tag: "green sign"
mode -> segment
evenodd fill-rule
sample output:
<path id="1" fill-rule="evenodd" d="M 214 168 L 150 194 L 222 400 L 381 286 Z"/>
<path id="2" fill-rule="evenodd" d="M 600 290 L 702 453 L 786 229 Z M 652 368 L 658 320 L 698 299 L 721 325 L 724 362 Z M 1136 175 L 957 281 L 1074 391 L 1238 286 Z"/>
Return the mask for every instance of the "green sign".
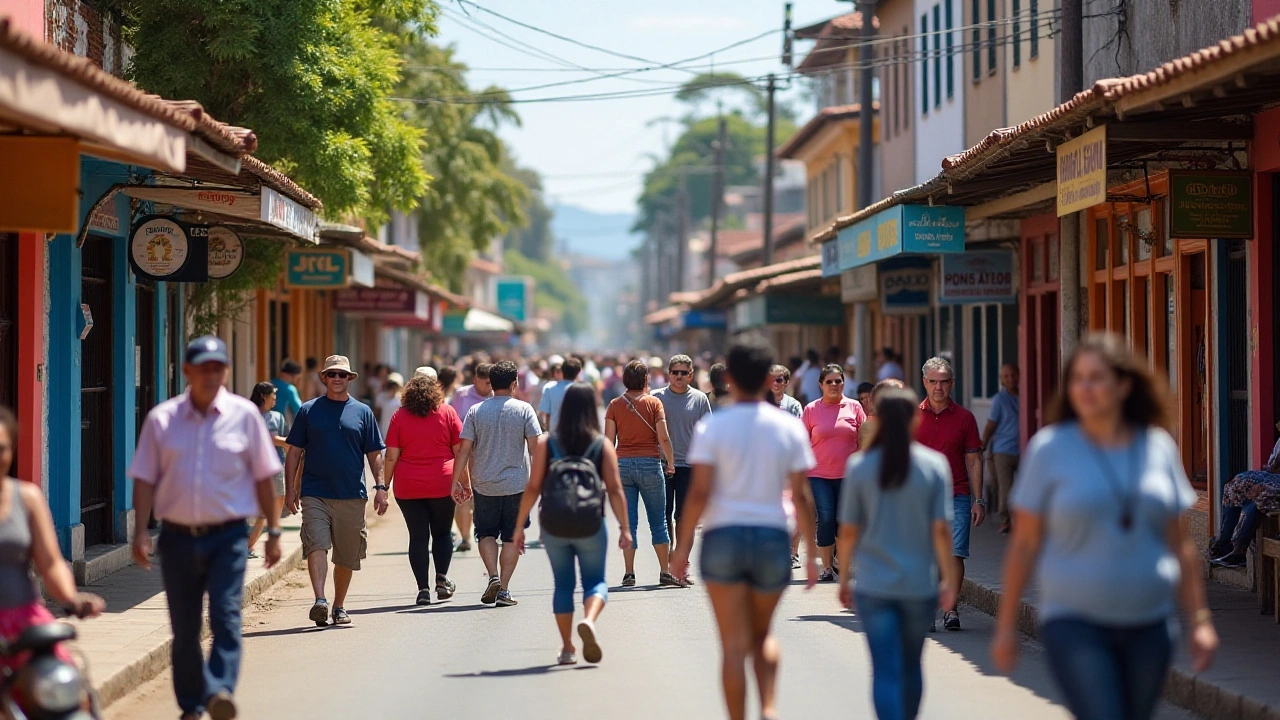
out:
<path id="1" fill-rule="evenodd" d="M 1251 172 L 1221 171 L 1175 171 L 1169 172 L 1171 209 L 1170 236 L 1176 238 L 1213 239 L 1253 237 L 1253 189 Z"/>
<path id="2" fill-rule="evenodd" d="M 444 314 L 442 325 L 442 333 L 450 335 L 465 334 L 465 322 L 467 314 L 467 310 L 451 310 Z"/>
<path id="3" fill-rule="evenodd" d="M 296 249 L 289 252 L 287 259 L 287 284 L 292 287 L 319 289 L 347 287 L 350 269 L 350 257 L 344 249 Z"/>
<path id="4" fill-rule="evenodd" d="M 839 326 L 845 323 L 844 306 L 838 296 L 806 295 L 768 295 L 749 298 L 734 306 L 734 327 L 737 331 L 767 325 Z"/>
<path id="5" fill-rule="evenodd" d="M 496 283 L 496 297 L 498 309 L 500 313 L 519 322 L 524 322 L 531 319 L 528 304 L 529 306 L 531 278 L 524 276 L 510 276 L 499 278 Z"/>

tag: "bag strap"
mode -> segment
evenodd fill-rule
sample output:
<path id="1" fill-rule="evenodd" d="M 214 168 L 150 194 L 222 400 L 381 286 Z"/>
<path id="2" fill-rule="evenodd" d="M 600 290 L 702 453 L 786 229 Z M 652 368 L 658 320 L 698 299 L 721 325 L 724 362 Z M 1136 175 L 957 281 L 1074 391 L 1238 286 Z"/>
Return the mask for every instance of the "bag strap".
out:
<path id="1" fill-rule="evenodd" d="M 601 467 L 604 442 L 603 435 L 597 435 L 589 447 L 584 457 L 592 462 L 596 467 L 598 472 L 603 476 Z"/>
<path id="2" fill-rule="evenodd" d="M 637 408 L 633 401 L 625 394 L 621 397 L 626 401 L 630 408 L 655 435 L 655 438 L 657 433 L 654 424 L 651 424 Z"/>

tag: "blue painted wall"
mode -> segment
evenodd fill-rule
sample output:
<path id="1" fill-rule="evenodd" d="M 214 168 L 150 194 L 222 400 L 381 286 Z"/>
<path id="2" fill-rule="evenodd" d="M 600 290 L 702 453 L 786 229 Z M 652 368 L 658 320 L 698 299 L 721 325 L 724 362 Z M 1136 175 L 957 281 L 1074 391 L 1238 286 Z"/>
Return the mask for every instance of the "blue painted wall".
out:
<path id="1" fill-rule="evenodd" d="M 135 453 L 136 437 L 137 384 L 151 379 L 138 378 L 137 337 L 137 286 L 128 258 L 129 253 L 127 240 L 117 240 L 113 247 L 113 283 L 112 305 L 114 339 L 112 353 L 113 357 L 112 416 L 114 432 L 112 453 L 114 486 L 113 499 L 114 536 L 118 542 L 128 539 L 128 515 L 132 505 L 132 479 L 128 477 L 127 471 Z M 123 230 L 130 226 L 126 215 L 120 225 Z"/>

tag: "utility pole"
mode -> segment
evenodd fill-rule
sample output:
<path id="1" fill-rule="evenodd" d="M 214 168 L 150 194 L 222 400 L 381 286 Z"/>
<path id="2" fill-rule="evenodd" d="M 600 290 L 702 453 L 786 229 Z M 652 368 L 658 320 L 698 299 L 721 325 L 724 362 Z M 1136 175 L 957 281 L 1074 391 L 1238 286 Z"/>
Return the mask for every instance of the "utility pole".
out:
<path id="1" fill-rule="evenodd" d="M 1060 361 L 1064 367 L 1081 336 L 1080 302 L 1081 298 L 1079 257 L 1083 232 L 1082 213 L 1071 213 L 1060 218 L 1059 230 L 1060 262 L 1060 304 L 1059 319 L 1061 327 Z M 1066 102 L 1083 89 L 1084 83 L 1082 22 L 1083 18 L 1083 0 L 1062 0 L 1062 27 L 1059 43 L 1059 102 Z"/>
<path id="2" fill-rule="evenodd" d="M 763 189 L 763 252 L 762 265 L 767 266 L 773 264 L 773 227 L 775 156 L 776 114 L 776 105 L 775 98 L 777 87 L 777 82 L 775 74 L 770 74 L 768 78 L 767 91 L 767 112 L 768 113 L 766 143 L 765 174 Z"/>
<path id="3" fill-rule="evenodd" d="M 688 174 L 683 167 L 680 174 L 680 189 L 678 200 L 676 223 L 675 252 L 675 264 L 676 268 L 675 291 L 679 292 L 685 289 L 686 266 L 688 245 L 688 237 L 690 222 L 690 203 L 688 187 Z"/>
<path id="4" fill-rule="evenodd" d="M 712 187 L 711 210 L 711 223 L 708 255 L 707 288 L 714 284 L 716 277 L 716 265 L 718 245 L 718 234 L 724 190 L 724 167 L 727 142 L 727 120 L 721 112 L 718 123 L 718 131 L 715 149 L 715 164 Z"/>
<path id="5" fill-rule="evenodd" d="M 862 47 L 858 49 L 857 60 L 860 64 L 859 86 L 860 132 L 858 155 L 857 193 L 858 209 L 870 206 L 876 199 L 874 183 L 874 126 L 877 114 L 873 109 L 874 100 L 873 91 L 874 83 L 873 50 L 876 31 L 873 20 L 877 4 L 876 0 L 860 0 L 857 5 L 861 12 L 861 39 Z"/>

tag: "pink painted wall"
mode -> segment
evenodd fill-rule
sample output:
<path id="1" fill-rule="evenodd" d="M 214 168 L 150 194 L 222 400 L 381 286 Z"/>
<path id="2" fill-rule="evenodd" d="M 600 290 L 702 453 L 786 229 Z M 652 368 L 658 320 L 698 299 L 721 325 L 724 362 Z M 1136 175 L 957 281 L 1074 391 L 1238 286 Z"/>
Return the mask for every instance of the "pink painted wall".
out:
<path id="1" fill-rule="evenodd" d="M 1254 23 L 1261 22 L 1275 15 L 1280 14 L 1280 0 L 1253 0 L 1253 18 Z"/>
<path id="2" fill-rule="evenodd" d="M 45 6 L 44 0 L 0 0 L 0 16 L 9 16 L 13 21 L 14 26 L 40 40 L 45 38 L 44 18 Z"/>
<path id="3" fill-rule="evenodd" d="M 1252 148 L 1251 164 L 1257 171 L 1255 178 L 1255 239 L 1246 245 L 1249 274 L 1249 322 L 1252 393 L 1256 400 L 1251 406 L 1250 426 L 1255 435 L 1251 453 L 1251 467 L 1260 467 L 1270 452 L 1274 436 L 1273 427 L 1278 411 L 1273 402 L 1275 377 L 1274 336 L 1275 330 L 1272 284 L 1275 280 L 1272 276 L 1274 245 L 1275 209 L 1272 205 L 1274 172 L 1280 169 L 1280 110 L 1273 110 L 1255 116 L 1255 136 Z M 1260 5 L 1280 6 L 1280 0 L 1255 0 L 1255 9 Z"/>

